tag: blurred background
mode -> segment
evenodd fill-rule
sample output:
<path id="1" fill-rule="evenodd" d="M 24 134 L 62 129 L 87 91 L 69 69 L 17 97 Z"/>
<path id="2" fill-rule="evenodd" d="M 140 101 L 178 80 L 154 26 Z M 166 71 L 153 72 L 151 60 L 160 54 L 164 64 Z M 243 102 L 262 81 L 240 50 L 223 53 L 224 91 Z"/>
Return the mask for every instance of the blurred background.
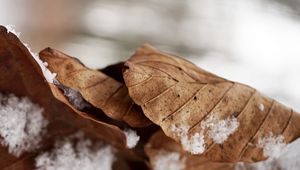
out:
<path id="1" fill-rule="evenodd" d="M 142 0 L 47 0 L 0 0 L 0 25 L 14 24 L 21 35 L 22 41 L 28 43 L 33 50 L 37 52 L 48 46 L 55 48 L 80 59 L 88 66 L 94 68 L 100 68 L 118 61 L 127 59 L 139 45 L 147 42 L 160 49 L 185 57 L 203 68 L 226 78 L 248 84 L 258 89 L 262 92 L 300 111 L 300 0 L 232 0 L 228 1 L 216 0 Z"/>

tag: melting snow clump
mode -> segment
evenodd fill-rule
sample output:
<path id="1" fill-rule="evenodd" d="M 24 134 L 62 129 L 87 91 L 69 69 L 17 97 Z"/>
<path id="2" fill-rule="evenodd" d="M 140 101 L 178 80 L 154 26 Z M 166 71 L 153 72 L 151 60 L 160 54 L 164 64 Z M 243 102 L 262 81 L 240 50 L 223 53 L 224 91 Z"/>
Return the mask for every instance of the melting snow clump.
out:
<path id="1" fill-rule="evenodd" d="M 300 139 L 299 139 L 284 147 L 282 151 L 278 157 L 271 157 L 265 161 L 257 162 L 259 163 L 254 163 L 250 164 L 240 163 L 234 167 L 237 170 L 250 170 L 248 169 L 255 170 L 271 170 L 275 169 L 290 170 L 299 170 L 300 165 L 300 161 L 299 156 L 300 158 L 300 151 L 299 153 L 300 147 Z"/>
<path id="2" fill-rule="evenodd" d="M 105 146 L 98 144 L 93 143 L 90 139 L 84 139 L 83 133 L 79 133 L 66 139 L 62 141 L 56 143 L 55 147 L 52 151 L 44 153 L 40 155 L 36 158 L 36 163 L 35 165 L 37 170 L 112 170 L 112 166 L 115 158 L 112 147 L 108 145 Z"/>
<path id="3" fill-rule="evenodd" d="M 176 152 L 171 152 L 163 150 L 162 150 L 155 156 L 154 161 L 154 170 L 183 170 L 185 167 L 185 158 L 180 158 L 180 154 Z"/>
<path id="4" fill-rule="evenodd" d="M 204 130 L 205 128 L 209 131 L 207 131 L 209 138 L 213 139 L 214 142 L 220 144 L 222 144 L 229 136 L 235 132 L 239 125 L 239 123 L 235 117 L 231 117 L 223 120 L 219 120 L 216 116 L 212 115 L 211 114 L 201 125 Z"/>
<path id="5" fill-rule="evenodd" d="M 136 131 L 129 129 L 125 129 L 124 132 L 126 136 L 127 146 L 127 147 L 131 149 L 132 148 L 134 148 L 137 144 L 140 138 L 141 137 L 137 135 Z"/>
<path id="6" fill-rule="evenodd" d="M 89 107 L 90 106 L 83 98 L 81 94 L 77 91 L 70 88 L 66 87 L 62 85 L 58 82 L 55 79 L 54 84 L 56 84 L 60 87 L 59 88 L 63 90 L 64 94 L 68 99 L 71 104 L 76 108 L 79 110 L 81 110 L 85 108 L 85 107 Z"/>
<path id="7" fill-rule="evenodd" d="M 39 65 L 47 82 L 52 83 L 53 83 L 54 80 L 56 76 L 56 73 L 52 73 L 47 67 L 47 63 L 44 63 L 39 57 L 37 53 L 33 53 L 29 47 L 26 43 L 23 43 L 25 47 L 27 47 L 28 50 L 32 56 L 36 61 Z M 16 32 L 15 27 L 12 25 L 8 25 L 6 26 L 8 34 L 10 32 L 14 34 L 18 37 L 20 36 L 20 32 Z"/>
<path id="8" fill-rule="evenodd" d="M 188 127 L 183 126 L 179 127 L 177 127 L 174 125 L 172 125 L 171 129 L 173 133 L 175 133 L 176 136 L 180 137 L 180 141 L 182 146 L 184 150 L 189 152 L 192 154 L 200 154 L 204 152 L 205 150 L 205 145 L 204 136 L 202 132 L 196 133 L 189 137 L 188 134 Z"/>
<path id="9" fill-rule="evenodd" d="M 189 128 L 185 126 L 178 127 L 174 125 L 171 126 L 171 130 L 176 136 L 180 138 L 180 141 L 184 150 L 189 152 L 193 154 L 200 154 L 204 152 L 205 150 L 205 143 L 204 136 L 208 136 L 206 137 L 213 139 L 214 143 L 222 144 L 229 136 L 235 132 L 239 125 L 239 123 L 235 117 L 231 117 L 223 120 L 219 120 L 216 116 L 212 115 L 213 116 L 209 116 L 206 120 L 201 123 L 201 130 L 198 132 L 191 135 L 188 135 L 188 130 Z"/>
<path id="10" fill-rule="evenodd" d="M 275 158 L 279 156 L 283 150 L 286 145 L 284 142 L 284 137 L 281 135 L 280 135 L 276 137 L 271 133 L 269 135 L 261 139 L 259 139 L 257 147 L 258 146 L 259 148 L 263 148 L 264 156 L 269 157 L 275 157 Z"/>
<path id="11" fill-rule="evenodd" d="M 27 97 L 19 98 L 12 94 L 6 95 L 0 93 L 0 141 L 2 145 L 8 147 L 8 152 L 18 157 L 24 152 L 26 151 L 30 152 L 39 147 L 39 143 L 42 139 L 42 135 L 44 134 L 48 122 L 43 116 L 43 110 L 39 105 L 35 104 Z"/>
<path id="12" fill-rule="evenodd" d="M 190 138 L 186 135 L 181 138 L 181 143 L 183 147 L 184 150 L 188 151 L 192 154 L 200 154 L 204 152 L 205 150 L 205 144 L 204 137 L 202 133 L 195 133 L 194 135 L 190 137 Z"/>

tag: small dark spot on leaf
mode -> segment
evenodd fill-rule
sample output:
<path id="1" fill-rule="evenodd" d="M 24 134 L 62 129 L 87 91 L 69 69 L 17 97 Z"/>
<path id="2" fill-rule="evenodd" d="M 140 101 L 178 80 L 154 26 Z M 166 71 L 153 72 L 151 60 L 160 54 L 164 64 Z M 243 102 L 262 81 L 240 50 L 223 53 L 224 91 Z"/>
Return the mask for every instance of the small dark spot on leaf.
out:
<path id="1" fill-rule="evenodd" d="M 67 70 L 69 70 L 73 69 L 73 65 L 71 64 L 67 64 L 66 67 Z"/>
<path id="2" fill-rule="evenodd" d="M 180 97 L 179 93 L 178 95 L 177 93 L 177 97 Z"/>
<path id="3" fill-rule="evenodd" d="M 197 100 L 197 96 L 194 96 L 194 100 Z"/>
<path id="4" fill-rule="evenodd" d="M 235 117 L 239 116 L 238 115 L 238 112 L 233 112 L 232 116 L 233 115 Z"/>

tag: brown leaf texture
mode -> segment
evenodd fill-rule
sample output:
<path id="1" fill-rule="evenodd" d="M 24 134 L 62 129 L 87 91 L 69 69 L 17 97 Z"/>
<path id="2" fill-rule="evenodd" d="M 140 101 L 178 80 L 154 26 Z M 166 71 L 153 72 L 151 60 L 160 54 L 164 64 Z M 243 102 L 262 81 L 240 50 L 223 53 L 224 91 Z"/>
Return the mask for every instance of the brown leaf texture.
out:
<path id="1" fill-rule="evenodd" d="M 12 33 L 8 33 L 5 27 L 0 26 L 0 93 L 12 93 L 18 96 L 28 96 L 33 102 L 37 103 L 45 109 L 44 113 L 44 117 L 48 119 L 49 123 L 47 127 L 47 131 L 41 143 L 41 150 L 50 148 L 54 143 L 56 138 L 63 137 L 78 131 L 79 130 L 83 131 L 89 137 L 105 141 L 111 144 L 117 148 L 124 149 L 126 148 L 126 137 L 122 130 L 116 126 L 100 121 L 92 115 L 76 110 L 68 101 L 61 91 L 54 85 L 47 83 L 39 66 L 23 43 Z M 33 169 L 34 158 L 37 152 L 28 153 L 24 153 L 18 158 L 8 153 L 8 149 L 0 145 L 0 169 L 12 169 L 16 170 L 21 169 Z"/>
<path id="2" fill-rule="evenodd" d="M 258 141 L 270 134 L 276 136 L 283 135 L 285 143 L 290 143 L 300 136 L 300 118 L 299 114 L 274 100 L 263 95 L 256 90 L 246 85 L 240 83 L 227 80 L 210 73 L 183 59 L 172 55 L 161 52 L 148 45 L 144 45 L 138 49 L 134 55 L 126 62 L 127 68 L 123 73 L 124 79 L 130 95 L 135 102 L 142 107 L 145 115 L 153 122 L 161 127 L 166 135 L 180 142 L 182 136 L 175 132 L 174 128 L 186 127 L 186 132 L 189 139 L 202 132 L 204 135 L 205 149 L 204 154 L 207 159 L 216 161 L 229 162 L 236 162 L 241 161 L 250 162 L 254 162 L 266 159 L 262 148 L 258 146 Z M 216 143 L 208 134 L 208 130 L 201 125 L 212 116 L 216 117 L 220 120 L 224 120 L 230 118 L 235 118 L 239 124 L 235 131 L 229 135 L 227 139 L 221 144 Z"/>
<path id="3" fill-rule="evenodd" d="M 103 110 L 104 113 L 111 118 L 116 120 L 120 120 L 124 121 L 133 127 L 145 127 L 151 124 L 148 118 L 145 117 L 143 113 L 141 108 L 133 102 L 131 98 L 129 97 L 127 87 L 123 84 L 108 76 L 99 71 L 87 68 L 77 60 L 63 53 L 53 49 L 48 48 L 40 52 L 40 56 L 42 60 L 47 62 L 49 70 L 53 72 L 57 73 L 57 79 L 60 83 L 69 88 L 79 91 L 85 100 L 97 108 Z"/>
<path id="4" fill-rule="evenodd" d="M 150 161 L 150 168 L 151 166 L 153 170 L 155 166 L 159 166 L 163 167 L 163 165 L 161 165 L 157 164 L 162 162 L 157 162 L 157 159 L 163 159 L 160 155 L 167 157 L 167 154 L 180 154 L 180 159 L 176 160 L 179 161 L 174 163 L 177 164 L 182 164 L 184 165 L 182 170 L 234 170 L 234 164 L 228 163 L 224 163 L 212 162 L 208 160 L 203 156 L 198 156 L 192 155 L 184 151 L 179 144 L 172 139 L 168 137 L 160 130 L 153 135 L 149 141 L 147 145 L 145 145 L 145 151 Z M 166 163 L 168 167 L 171 162 L 166 161 L 163 163 Z"/>

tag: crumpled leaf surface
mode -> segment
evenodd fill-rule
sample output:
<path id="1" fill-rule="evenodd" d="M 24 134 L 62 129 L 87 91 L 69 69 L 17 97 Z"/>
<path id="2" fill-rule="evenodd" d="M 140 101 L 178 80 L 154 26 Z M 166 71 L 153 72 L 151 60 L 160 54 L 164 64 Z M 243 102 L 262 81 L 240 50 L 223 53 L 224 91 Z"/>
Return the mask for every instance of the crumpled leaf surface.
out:
<path id="1" fill-rule="evenodd" d="M 85 100 L 97 108 L 103 110 L 105 114 L 113 119 L 118 120 L 124 121 L 133 127 L 143 127 L 147 126 L 152 123 L 145 117 L 140 107 L 134 103 L 130 97 L 129 98 L 127 87 L 123 84 L 97 70 L 90 69 L 86 67 L 76 59 L 69 56 L 63 53 L 53 49 L 48 48 L 40 52 L 40 56 L 42 60 L 48 63 L 49 70 L 58 74 L 56 78 L 60 83 L 69 88 L 79 91 Z"/>
<path id="2" fill-rule="evenodd" d="M 45 109 L 44 116 L 48 119 L 49 123 L 47 127 L 47 132 L 41 143 L 41 150 L 49 148 L 54 143 L 56 138 L 62 137 L 80 130 L 84 131 L 87 136 L 96 139 L 100 139 L 109 143 L 118 148 L 126 148 L 126 138 L 122 130 L 117 127 L 95 119 L 92 115 L 76 110 L 67 100 L 63 94 L 55 85 L 47 83 L 38 64 L 33 58 L 28 50 L 20 40 L 13 33 L 8 33 L 5 27 L 0 26 L 0 92 L 12 93 L 18 96 L 28 96 L 33 102 L 37 103 Z M 18 158 L 8 153 L 8 149 L 0 145 L 0 169 L 33 169 L 34 162 L 33 159 L 37 153 L 24 153 Z"/>
<path id="3" fill-rule="evenodd" d="M 160 130 L 155 133 L 151 138 L 145 147 L 145 151 L 150 161 L 150 167 L 154 168 L 156 163 L 155 163 L 157 156 L 161 153 L 159 152 L 179 153 L 180 155 L 180 160 L 178 161 L 183 161 L 184 165 L 185 163 L 185 168 L 182 170 L 234 170 L 234 164 L 228 163 L 224 163 L 212 162 L 208 160 L 203 156 L 200 156 L 192 155 L 184 151 L 179 144 L 172 139 L 168 137 Z"/>
<path id="4" fill-rule="evenodd" d="M 246 85 L 224 79 L 208 72 L 185 60 L 175 56 L 161 52 L 148 45 L 143 45 L 126 63 L 128 68 L 123 72 L 124 79 L 130 95 L 135 102 L 142 107 L 144 113 L 149 119 L 162 128 L 165 134 L 179 142 L 181 136 L 175 135 L 172 126 L 181 127 L 183 126 L 188 127 L 188 135 L 191 136 L 202 129 L 201 123 L 211 115 L 216 115 L 220 120 L 232 117 L 238 119 L 239 125 L 235 132 L 229 136 L 227 140 L 222 144 L 215 144 L 206 134 L 204 138 L 206 145 L 206 150 L 204 153 L 207 159 L 211 160 L 227 162 L 236 162 L 241 161 L 250 162 L 254 162 L 266 159 L 261 148 L 257 147 L 258 140 L 271 133 L 275 136 L 279 135 L 283 135 L 285 143 L 289 143 L 300 136 L 300 117 L 298 113 L 263 95 L 256 90 Z"/>

